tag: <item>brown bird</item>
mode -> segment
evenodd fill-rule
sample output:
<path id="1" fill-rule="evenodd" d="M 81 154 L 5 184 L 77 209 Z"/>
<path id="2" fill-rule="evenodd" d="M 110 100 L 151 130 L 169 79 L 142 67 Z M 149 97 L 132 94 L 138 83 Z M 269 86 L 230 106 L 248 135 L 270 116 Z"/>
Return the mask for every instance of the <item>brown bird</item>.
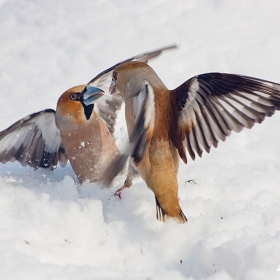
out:
<path id="1" fill-rule="evenodd" d="M 53 169 L 59 161 L 62 166 L 66 165 L 68 158 L 80 184 L 88 179 L 90 181 L 96 181 L 102 170 L 111 159 L 116 156 L 119 152 L 109 131 L 103 120 L 98 115 L 94 110 L 94 101 L 103 96 L 103 91 L 97 88 L 84 85 L 80 85 L 72 88 L 62 94 L 57 103 L 57 110 L 47 109 L 30 115 L 22 119 L 0 133 L 0 160 L 2 163 L 17 160 L 24 166 L 28 164 L 36 169 L 39 167 Z"/>
<path id="2" fill-rule="evenodd" d="M 68 90 L 58 99 L 56 111 L 48 109 L 32 114 L 22 119 L 0 133 L 0 162 L 4 163 L 17 160 L 24 166 L 29 165 L 34 168 L 48 168 L 52 170 L 59 162 L 61 166 L 65 166 L 68 160 L 69 160 L 79 182 L 82 183 L 87 180 L 92 182 L 97 181 L 101 172 L 108 164 L 119 152 L 114 140 L 113 136 L 116 114 L 122 103 L 121 96 L 112 96 L 108 92 L 104 92 L 95 86 L 109 87 L 111 80 L 111 72 L 116 66 L 128 61 L 147 61 L 152 58 L 157 56 L 164 50 L 177 47 L 175 46 L 170 46 L 165 48 L 135 56 L 117 64 L 104 71 L 91 80 L 87 85 L 82 85 L 74 87 Z M 128 188 L 132 183 L 132 178 L 134 174 L 133 168 L 130 165 L 124 185 Z"/>
<path id="3" fill-rule="evenodd" d="M 217 147 L 219 139 L 224 141 L 231 131 L 240 132 L 244 127 L 250 128 L 256 123 L 261 123 L 266 116 L 271 116 L 275 111 L 280 109 L 280 84 L 241 75 L 217 73 L 208 73 L 195 76 L 185 82 L 174 90 L 169 90 L 151 67 L 144 63 L 138 62 L 128 62 L 115 68 L 112 75 L 111 93 L 120 92 L 125 100 L 125 108 L 126 120 L 129 136 L 129 144 L 125 151 L 113 161 L 101 176 L 106 185 L 110 184 L 113 179 L 122 169 L 129 156 L 133 159 L 137 170 L 150 189 L 154 192 L 157 209 L 157 219 L 164 221 L 172 218 L 181 223 L 188 221 L 180 208 L 178 200 L 178 193 L 177 172 L 180 158 L 187 164 L 187 153 L 194 161 L 196 154 L 201 157 L 204 150 L 209 154 L 211 146 Z"/>

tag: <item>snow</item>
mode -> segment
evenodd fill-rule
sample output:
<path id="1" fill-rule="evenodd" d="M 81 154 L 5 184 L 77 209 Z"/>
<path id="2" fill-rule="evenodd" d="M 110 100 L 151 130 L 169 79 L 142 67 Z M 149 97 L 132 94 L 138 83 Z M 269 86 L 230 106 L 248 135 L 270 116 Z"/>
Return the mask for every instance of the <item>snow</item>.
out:
<path id="1" fill-rule="evenodd" d="M 133 186 L 124 192 L 121 200 L 112 196 L 114 191 L 121 186 L 124 177 L 116 178 L 113 188 L 103 189 L 95 184 L 85 183 L 79 187 L 69 165 L 52 171 L 30 169 L 15 163 L 0 164 L 0 279 L 146 279 L 210 279 L 214 280 L 243 279 L 280 279 L 280 159 L 280 127 L 280 112 L 260 124 L 239 134 L 234 133 L 223 143 L 201 158 L 186 165 L 181 164 L 178 176 L 180 204 L 189 221 L 185 225 L 158 222 L 155 217 L 156 208 L 153 195 L 140 178 L 135 180 Z M 174 43 L 179 45 L 179 49 L 167 51 L 150 64 L 169 88 L 174 88 L 192 76 L 202 73 L 215 71 L 248 75 L 280 83 L 280 32 L 279 1 L 243 0 L 228 1 L 216 0 L 145 0 L 139 1 L 117 0 L 76 1 L 66 0 L 54 1 L 0 0 L 0 45 L 1 131 L 28 114 L 49 108 L 55 109 L 58 97 L 70 87 L 87 82 L 101 71 L 122 60 L 137 54 Z M 124 120 L 120 117 L 117 138 L 119 144 L 126 138 Z"/>

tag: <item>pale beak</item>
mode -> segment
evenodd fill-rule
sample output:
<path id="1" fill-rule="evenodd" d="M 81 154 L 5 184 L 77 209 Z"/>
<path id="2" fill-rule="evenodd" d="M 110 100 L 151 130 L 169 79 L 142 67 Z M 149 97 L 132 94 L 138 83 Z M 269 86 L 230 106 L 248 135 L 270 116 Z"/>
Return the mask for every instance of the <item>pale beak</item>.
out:
<path id="1" fill-rule="evenodd" d="M 114 94 L 119 93 L 119 91 L 117 87 L 116 82 L 113 78 L 109 89 L 110 94 Z"/>
<path id="2" fill-rule="evenodd" d="M 86 86 L 84 90 L 83 91 L 83 100 L 82 102 L 87 106 L 93 104 L 95 100 L 96 100 L 102 96 L 104 95 L 104 91 L 98 88 L 90 86 Z"/>

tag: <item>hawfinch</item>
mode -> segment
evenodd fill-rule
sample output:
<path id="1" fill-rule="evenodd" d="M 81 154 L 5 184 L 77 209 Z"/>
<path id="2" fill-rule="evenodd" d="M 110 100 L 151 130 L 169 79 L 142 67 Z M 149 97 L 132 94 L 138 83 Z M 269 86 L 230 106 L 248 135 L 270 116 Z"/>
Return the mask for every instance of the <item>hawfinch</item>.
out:
<path id="1" fill-rule="evenodd" d="M 100 173 L 119 152 L 114 140 L 113 136 L 116 114 L 122 103 L 121 95 L 111 96 L 108 91 L 111 80 L 111 72 L 117 66 L 128 61 L 141 61 L 148 62 L 148 60 L 159 55 L 163 50 L 177 47 L 171 46 L 165 48 L 135 56 L 117 64 L 104 71 L 91 80 L 87 85 L 82 85 L 74 87 L 68 90 L 58 99 L 56 111 L 48 109 L 32 114 L 20 120 L 5 130 L 0 133 L 0 162 L 4 163 L 17 160 L 24 166 L 28 165 L 34 168 L 48 168 L 52 170 L 59 162 L 61 166 L 65 166 L 68 160 L 69 160 L 80 184 L 87 180 L 93 182 L 98 180 Z M 133 169 L 130 166 L 126 180 L 124 185 L 128 187 L 132 184 Z M 97 87 L 103 87 L 105 91 L 107 81 L 107 93 Z"/>
<path id="2" fill-rule="evenodd" d="M 0 133 L 0 159 L 2 163 L 17 160 L 24 166 L 29 165 L 35 168 L 39 167 L 53 169 L 59 161 L 61 166 L 65 166 L 68 158 L 80 184 L 86 180 L 96 181 L 100 173 L 104 167 L 104 163 L 109 161 L 118 154 L 118 150 L 110 133 L 104 122 L 94 110 L 94 102 L 103 95 L 103 91 L 94 87 L 84 85 L 80 85 L 72 88 L 63 93 L 57 103 L 57 110 L 48 109 L 32 114 L 20 120 L 5 130 Z"/>
<path id="3" fill-rule="evenodd" d="M 202 156 L 203 151 L 210 152 L 211 146 L 217 147 L 219 140 L 225 141 L 232 131 L 240 132 L 244 127 L 250 128 L 256 123 L 261 123 L 266 116 L 272 116 L 275 111 L 280 109 L 280 84 L 241 75 L 217 73 L 207 73 L 192 77 L 174 90 L 169 90 L 157 75 L 153 69 L 143 62 L 128 62 L 115 68 L 112 74 L 112 80 L 110 89 L 111 93 L 121 93 L 125 101 L 125 113 L 130 142 L 125 151 L 114 160 L 101 176 L 107 186 L 122 168 L 129 155 L 133 159 L 137 170 L 150 189 L 154 192 L 157 210 L 157 219 L 164 221 L 172 218 L 183 224 L 187 220 L 178 202 L 178 183 L 176 178 L 180 157 L 186 164 L 189 157 L 194 160 L 196 155 Z"/>

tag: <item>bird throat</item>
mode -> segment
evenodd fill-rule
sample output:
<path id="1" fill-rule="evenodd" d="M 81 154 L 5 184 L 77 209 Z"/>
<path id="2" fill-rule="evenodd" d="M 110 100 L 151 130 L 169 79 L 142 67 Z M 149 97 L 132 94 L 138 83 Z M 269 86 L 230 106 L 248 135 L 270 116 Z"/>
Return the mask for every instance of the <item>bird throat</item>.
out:
<path id="1" fill-rule="evenodd" d="M 84 112 L 85 116 L 87 120 L 89 120 L 92 114 L 94 106 L 94 104 L 91 104 L 87 106 L 85 105 L 81 102 L 82 106 L 83 104 Z"/>

